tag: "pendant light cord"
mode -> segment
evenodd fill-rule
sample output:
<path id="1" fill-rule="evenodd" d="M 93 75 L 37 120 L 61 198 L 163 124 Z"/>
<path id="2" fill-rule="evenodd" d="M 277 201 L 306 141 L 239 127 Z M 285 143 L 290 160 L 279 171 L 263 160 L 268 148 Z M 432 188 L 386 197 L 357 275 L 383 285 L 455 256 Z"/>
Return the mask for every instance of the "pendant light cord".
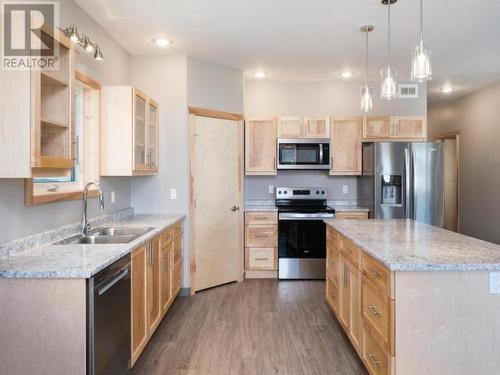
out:
<path id="1" fill-rule="evenodd" d="M 423 0 L 420 0 L 420 28 L 421 44 L 423 41 Z"/>
<path id="2" fill-rule="evenodd" d="M 367 88 L 368 86 L 368 78 L 367 80 L 368 74 L 368 65 L 369 51 L 368 46 L 369 46 L 368 42 L 369 34 L 368 28 L 367 27 L 365 32 L 366 34 L 366 47 L 365 66 L 365 84 Z"/>
<path id="3" fill-rule="evenodd" d="M 387 62 L 388 60 L 388 72 L 389 72 L 391 68 L 391 63 L 390 65 L 391 59 L 390 61 L 391 55 L 391 15 L 390 10 L 391 0 L 388 0 L 388 44 L 388 57 Z"/>

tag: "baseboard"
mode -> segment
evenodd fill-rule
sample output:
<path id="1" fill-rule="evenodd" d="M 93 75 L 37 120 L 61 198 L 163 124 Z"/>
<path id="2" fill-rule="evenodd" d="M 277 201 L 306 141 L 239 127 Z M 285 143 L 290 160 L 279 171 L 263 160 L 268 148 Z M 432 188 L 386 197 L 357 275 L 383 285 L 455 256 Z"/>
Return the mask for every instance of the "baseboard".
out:
<path id="1" fill-rule="evenodd" d="M 180 292 L 179 292 L 178 296 L 184 297 L 188 297 L 191 296 L 191 288 L 189 287 L 185 288 L 181 288 Z"/>
<path id="2" fill-rule="evenodd" d="M 245 279 L 260 279 L 264 278 L 271 279 L 277 279 L 278 277 L 278 271 L 245 271 Z"/>

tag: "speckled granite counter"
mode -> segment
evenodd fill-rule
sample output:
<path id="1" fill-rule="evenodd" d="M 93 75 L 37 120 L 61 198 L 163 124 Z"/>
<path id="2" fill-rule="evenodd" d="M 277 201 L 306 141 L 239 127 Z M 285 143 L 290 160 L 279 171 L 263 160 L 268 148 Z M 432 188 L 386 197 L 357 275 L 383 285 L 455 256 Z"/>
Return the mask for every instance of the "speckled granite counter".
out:
<path id="1" fill-rule="evenodd" d="M 389 268 L 395 271 L 452 271 L 485 270 L 500 270 L 500 246 L 436 227 L 416 222 L 412 220 L 327 220 L 325 222 Z"/>
<path id="2" fill-rule="evenodd" d="M 178 214 L 156 214 L 154 215 L 134 215 L 103 225 L 107 226 L 148 227 L 155 228 L 146 234 L 127 244 L 87 245 L 74 244 L 68 245 L 48 245 L 32 248 L 10 257 L 0 258 L 0 277 L 7 278 L 89 278 L 112 263 L 131 252 L 135 248 L 148 241 L 156 235 L 186 216 Z"/>

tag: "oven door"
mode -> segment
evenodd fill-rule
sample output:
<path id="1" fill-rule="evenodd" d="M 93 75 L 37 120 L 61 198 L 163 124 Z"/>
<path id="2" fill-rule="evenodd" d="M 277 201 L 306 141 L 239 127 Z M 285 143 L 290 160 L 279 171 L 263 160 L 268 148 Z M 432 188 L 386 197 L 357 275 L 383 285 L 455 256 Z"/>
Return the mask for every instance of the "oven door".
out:
<path id="1" fill-rule="evenodd" d="M 279 139 L 277 150 L 278 169 L 329 169 L 329 143 L 319 139 Z"/>

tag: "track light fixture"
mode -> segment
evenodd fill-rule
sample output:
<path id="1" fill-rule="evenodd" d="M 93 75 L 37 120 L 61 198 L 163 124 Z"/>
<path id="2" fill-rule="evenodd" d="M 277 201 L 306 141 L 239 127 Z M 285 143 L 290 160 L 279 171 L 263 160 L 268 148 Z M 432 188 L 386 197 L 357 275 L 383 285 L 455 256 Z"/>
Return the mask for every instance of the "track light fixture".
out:
<path id="1" fill-rule="evenodd" d="M 104 59 L 101 47 L 96 43 L 92 43 L 88 37 L 84 34 L 79 35 L 77 27 L 72 23 L 70 26 L 63 30 L 64 34 L 68 37 L 73 44 L 78 45 L 83 48 L 85 52 L 89 54 L 93 53 L 94 59 L 99 61 Z"/>

